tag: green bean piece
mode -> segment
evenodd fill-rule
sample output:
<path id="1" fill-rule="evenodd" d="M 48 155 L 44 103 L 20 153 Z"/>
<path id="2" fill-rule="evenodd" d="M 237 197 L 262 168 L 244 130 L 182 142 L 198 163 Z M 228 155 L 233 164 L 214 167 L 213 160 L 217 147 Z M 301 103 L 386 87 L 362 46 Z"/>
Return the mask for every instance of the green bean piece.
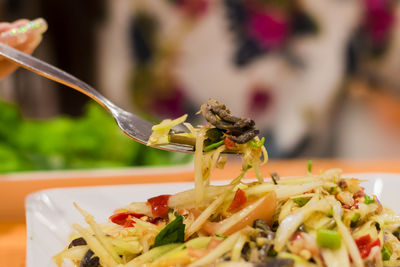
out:
<path id="1" fill-rule="evenodd" d="M 318 229 L 317 232 L 317 243 L 320 247 L 324 248 L 335 249 L 339 249 L 341 245 L 341 238 L 340 234 L 336 231 L 325 229 Z"/>
<path id="2" fill-rule="evenodd" d="M 190 137 L 176 134 L 172 134 L 170 135 L 169 136 L 169 142 L 171 143 L 184 144 L 188 145 L 195 146 L 196 140 L 197 139 Z"/>
<path id="3" fill-rule="evenodd" d="M 355 213 L 351 220 L 350 226 L 353 227 L 355 227 L 357 223 L 360 218 L 361 214 L 360 216 L 360 213 L 356 213 L 356 215 Z"/>
<path id="4" fill-rule="evenodd" d="M 365 201 L 365 205 L 366 204 L 368 205 L 373 203 L 376 201 L 374 199 L 367 195 L 364 196 Z"/>
<path id="5" fill-rule="evenodd" d="M 207 152 L 212 150 L 224 144 L 224 140 L 222 140 L 220 141 L 207 146 L 204 148 L 204 152 Z"/>

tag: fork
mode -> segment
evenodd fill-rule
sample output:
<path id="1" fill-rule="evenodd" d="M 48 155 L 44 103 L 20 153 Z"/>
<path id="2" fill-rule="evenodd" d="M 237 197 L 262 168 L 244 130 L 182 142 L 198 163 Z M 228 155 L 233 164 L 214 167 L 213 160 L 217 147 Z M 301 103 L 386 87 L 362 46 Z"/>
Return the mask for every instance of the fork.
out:
<path id="1" fill-rule="evenodd" d="M 114 118 L 119 127 L 123 132 L 134 140 L 143 144 L 147 144 L 149 138 L 152 133 L 152 128 L 153 124 L 132 113 L 128 112 L 117 106 L 89 85 L 68 73 L 53 66 L 34 57 L 24 53 L 4 44 L 0 43 L 0 56 L 2 56 L 8 60 L 22 67 L 40 75 L 56 82 L 63 84 L 84 94 L 93 99 L 109 112 Z M 167 145 L 158 145 L 153 147 L 164 150 L 187 153 L 194 153 L 194 146 L 183 144 L 169 144 Z"/>

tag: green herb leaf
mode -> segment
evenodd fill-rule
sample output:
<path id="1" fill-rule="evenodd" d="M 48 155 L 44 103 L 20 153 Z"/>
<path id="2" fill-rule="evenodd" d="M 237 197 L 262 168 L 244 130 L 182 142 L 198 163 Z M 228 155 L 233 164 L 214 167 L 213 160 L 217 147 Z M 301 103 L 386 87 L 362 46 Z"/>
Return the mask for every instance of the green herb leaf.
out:
<path id="1" fill-rule="evenodd" d="M 264 145 L 265 139 L 266 138 L 262 137 L 261 140 L 257 141 L 251 140 L 250 141 L 251 146 L 255 149 L 259 149 L 260 148 Z"/>
<path id="2" fill-rule="evenodd" d="M 273 258 L 277 257 L 278 253 L 273 249 L 270 249 L 267 254 L 269 257 L 273 257 Z"/>
<path id="3" fill-rule="evenodd" d="M 179 215 L 180 214 L 175 213 L 176 218 L 163 228 L 156 237 L 155 240 L 153 247 L 156 247 L 168 244 L 175 243 L 182 243 L 184 242 L 184 238 L 185 224 L 183 224 L 183 216 Z"/>
<path id="4" fill-rule="evenodd" d="M 330 194 L 335 195 L 338 193 L 339 193 L 338 188 L 333 186 L 331 188 L 330 186 L 329 192 Z"/>
<path id="5" fill-rule="evenodd" d="M 384 245 L 381 251 L 382 255 L 382 259 L 383 261 L 387 261 L 390 260 L 391 254 L 391 253 Z"/>
<path id="6" fill-rule="evenodd" d="M 333 217 L 333 209 L 331 208 L 328 213 L 329 218 L 330 217 Z"/>
<path id="7" fill-rule="evenodd" d="M 312 160 L 308 160 L 307 163 L 307 172 L 310 173 L 312 172 Z"/>
<path id="8" fill-rule="evenodd" d="M 217 234 L 215 234 L 215 236 L 221 238 L 226 239 L 227 237 L 228 236 Z"/>
<path id="9" fill-rule="evenodd" d="M 359 214 L 361 213 L 356 213 L 356 215 L 355 213 L 353 217 L 352 217 L 350 225 L 351 227 L 355 227 L 361 215 Z"/>
<path id="10" fill-rule="evenodd" d="M 222 138 L 223 140 L 223 135 L 224 135 L 223 131 L 220 130 L 216 128 L 212 128 L 208 130 L 207 129 L 206 135 L 209 140 L 213 143 L 220 141 Z"/>
<path id="11" fill-rule="evenodd" d="M 248 164 L 247 166 L 242 168 L 242 171 L 246 171 L 252 168 L 252 165 Z"/>
<path id="12" fill-rule="evenodd" d="M 274 232 L 276 232 L 279 226 L 279 222 L 278 221 L 274 221 L 273 226 L 272 224 L 271 230 Z"/>
<path id="13" fill-rule="evenodd" d="M 375 202 L 375 200 L 369 196 L 367 195 L 364 196 L 365 202 L 365 204 L 371 204 Z"/>
<path id="14" fill-rule="evenodd" d="M 298 206 L 302 207 L 306 204 L 307 204 L 310 199 L 311 198 L 305 197 L 301 197 L 297 198 L 294 198 L 293 200 Z"/>
<path id="15" fill-rule="evenodd" d="M 341 238 L 340 234 L 336 231 L 325 229 L 318 229 L 317 232 L 317 243 L 320 247 L 324 248 L 335 249 L 339 249 L 341 245 Z"/>

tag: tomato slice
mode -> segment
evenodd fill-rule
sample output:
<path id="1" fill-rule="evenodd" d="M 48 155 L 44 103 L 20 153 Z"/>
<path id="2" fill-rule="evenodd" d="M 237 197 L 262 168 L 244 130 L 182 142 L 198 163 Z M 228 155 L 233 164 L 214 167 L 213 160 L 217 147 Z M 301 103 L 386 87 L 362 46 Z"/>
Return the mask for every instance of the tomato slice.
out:
<path id="1" fill-rule="evenodd" d="M 113 222 L 126 228 L 127 227 L 133 227 L 133 226 L 135 222 L 130 219 L 133 218 L 140 218 L 144 216 L 143 214 L 139 214 L 131 212 L 120 212 L 122 213 L 118 213 L 114 214 L 108 218 Z"/>
<path id="2" fill-rule="evenodd" d="M 375 246 L 379 246 L 381 245 L 380 240 L 379 238 L 372 242 L 371 236 L 368 234 L 354 240 L 360 252 L 360 254 L 363 259 L 367 257 L 370 253 L 371 249 Z"/>
<path id="3" fill-rule="evenodd" d="M 227 210 L 227 211 L 231 212 L 236 210 L 243 206 L 247 201 L 247 198 L 244 191 L 239 188 L 238 188 L 236 192 L 233 200 L 231 204 Z"/>
<path id="4" fill-rule="evenodd" d="M 150 204 L 152 209 L 152 213 L 154 217 L 164 217 L 167 215 L 169 210 L 168 201 L 171 196 L 172 195 L 162 195 L 148 199 L 148 203 Z"/>

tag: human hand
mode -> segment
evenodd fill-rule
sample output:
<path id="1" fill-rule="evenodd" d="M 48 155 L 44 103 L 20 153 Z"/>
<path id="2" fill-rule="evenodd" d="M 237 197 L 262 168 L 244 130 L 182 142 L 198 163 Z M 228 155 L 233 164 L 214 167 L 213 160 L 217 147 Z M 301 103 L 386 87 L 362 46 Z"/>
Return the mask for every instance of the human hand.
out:
<path id="1" fill-rule="evenodd" d="M 40 18 L 35 20 L 31 21 L 24 19 L 18 20 L 12 23 L 0 23 L 0 42 L 15 48 L 27 54 L 31 54 L 34 50 L 40 43 L 42 39 L 42 35 L 47 29 L 47 24 L 45 20 Z M 18 66 L 15 64 L 8 61 L 4 58 L 0 56 L 0 79 L 9 74 L 13 72 Z"/>

